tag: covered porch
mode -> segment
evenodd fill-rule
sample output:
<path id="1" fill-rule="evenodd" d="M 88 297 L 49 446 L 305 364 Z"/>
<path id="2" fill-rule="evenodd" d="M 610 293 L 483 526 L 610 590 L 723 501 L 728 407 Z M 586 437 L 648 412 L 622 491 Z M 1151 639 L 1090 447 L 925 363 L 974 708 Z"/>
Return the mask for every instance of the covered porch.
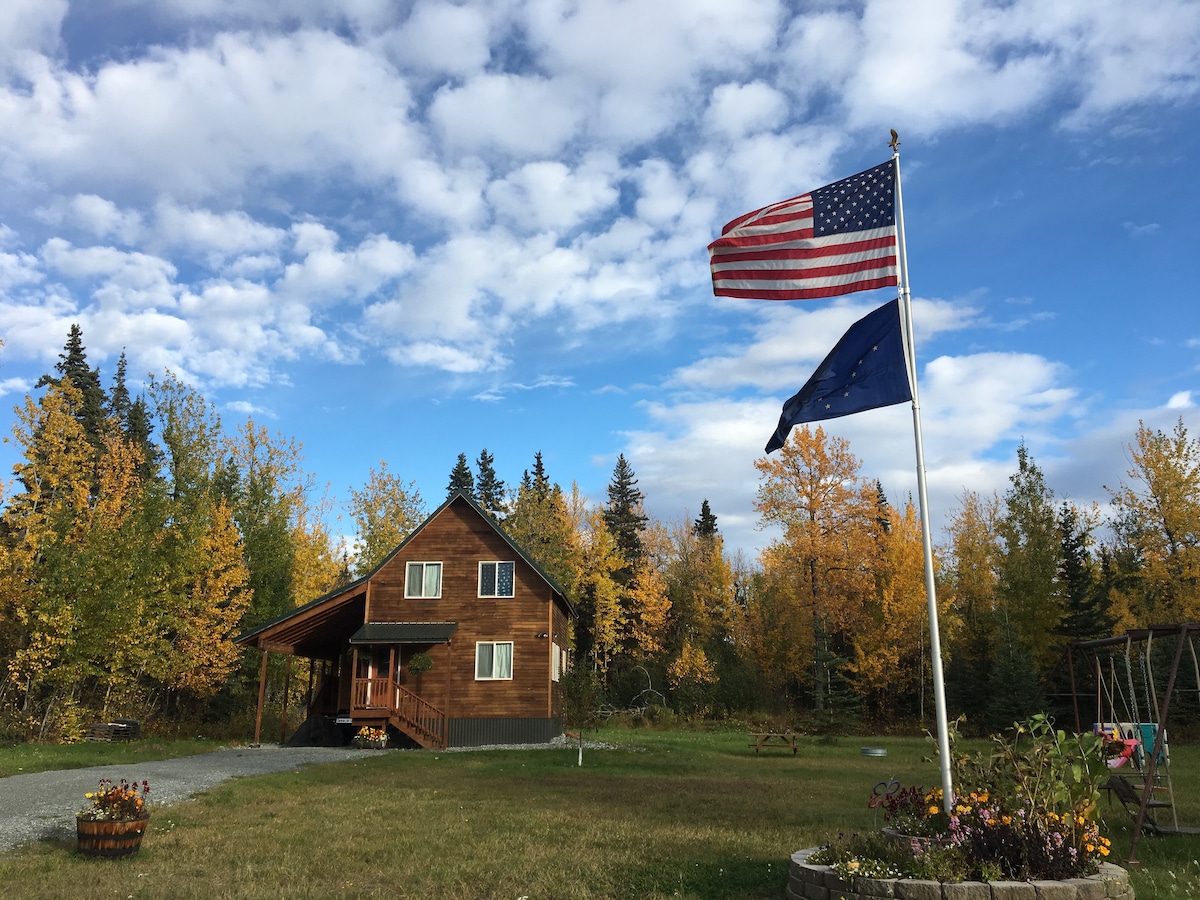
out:
<path id="1" fill-rule="evenodd" d="M 458 627 L 454 622 L 370 622 L 361 626 L 349 639 L 352 673 L 346 717 L 355 725 L 392 726 L 427 749 L 443 749 L 447 744 L 447 711 L 449 704 L 451 637 Z M 413 657 L 420 653 L 428 654 L 435 668 L 442 669 L 437 677 L 409 673 L 408 666 Z"/>

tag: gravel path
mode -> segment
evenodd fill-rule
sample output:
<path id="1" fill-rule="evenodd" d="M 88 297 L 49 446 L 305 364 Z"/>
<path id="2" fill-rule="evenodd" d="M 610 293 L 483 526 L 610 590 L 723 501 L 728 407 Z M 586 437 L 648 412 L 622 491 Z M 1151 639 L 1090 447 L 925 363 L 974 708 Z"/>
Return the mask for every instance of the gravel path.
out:
<path id="1" fill-rule="evenodd" d="M 349 748 L 291 747 L 264 745 L 257 748 L 245 747 L 223 749 L 207 754 L 164 760 L 17 775 L 0 779 L 0 853 L 21 844 L 57 835 L 67 840 L 75 836 L 75 814 L 85 805 L 85 794 L 96 789 L 100 779 L 150 781 L 150 803 L 169 806 L 189 799 L 231 778 L 283 771 L 314 763 L 337 762 L 375 755 L 380 751 Z M 546 744 L 496 745 L 468 748 L 454 748 L 446 752 L 499 749 L 575 749 L 576 741 L 561 736 Z M 583 740 L 584 749 L 615 749 L 615 745 L 597 741 Z"/>
<path id="2" fill-rule="evenodd" d="M 229 779 L 288 770 L 307 764 L 349 760 L 379 753 L 375 751 L 349 748 L 288 747 L 266 745 L 256 748 L 230 748 L 191 757 L 10 776 L 0 780 L 0 853 L 20 844 L 56 835 L 71 839 L 75 834 L 75 813 L 85 805 L 85 793 L 95 790 L 100 779 L 150 781 L 150 802 L 156 805 L 172 805 L 186 800 Z"/>

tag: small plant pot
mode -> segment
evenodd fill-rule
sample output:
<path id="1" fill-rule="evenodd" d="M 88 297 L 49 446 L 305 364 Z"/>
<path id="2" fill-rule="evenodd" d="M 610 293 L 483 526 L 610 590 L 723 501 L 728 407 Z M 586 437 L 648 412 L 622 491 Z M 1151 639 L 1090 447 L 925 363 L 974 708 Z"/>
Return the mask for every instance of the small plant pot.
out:
<path id="1" fill-rule="evenodd" d="M 78 850 L 81 855 L 100 858 L 119 858 L 131 856 L 138 852 L 150 817 L 146 814 L 138 818 L 110 820 L 95 820 L 77 817 L 77 832 Z"/>

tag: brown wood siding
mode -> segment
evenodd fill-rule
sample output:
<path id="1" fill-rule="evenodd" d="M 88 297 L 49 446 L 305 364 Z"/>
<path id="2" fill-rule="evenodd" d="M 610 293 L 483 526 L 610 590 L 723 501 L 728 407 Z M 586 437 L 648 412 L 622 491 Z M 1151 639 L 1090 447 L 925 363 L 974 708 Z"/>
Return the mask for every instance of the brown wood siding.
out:
<path id="1" fill-rule="evenodd" d="M 552 709 L 549 646 L 553 639 L 536 637 L 547 630 L 553 605 L 562 621 L 560 644 L 565 646 L 566 617 L 551 600 L 552 590 L 467 503 L 457 502 L 447 507 L 377 573 L 371 584 L 371 620 L 400 622 L 453 621 L 459 626 L 451 639 L 452 670 L 447 701 L 445 646 L 406 648 L 402 661 L 405 666 L 412 652 L 423 649 L 433 658 L 433 669 L 421 677 L 418 693 L 429 702 L 443 708 L 453 718 L 499 717 L 542 718 Z M 511 681 L 476 681 L 475 658 L 477 641 L 513 641 L 513 677 Z M 480 561 L 514 561 L 514 598 L 478 598 L 478 565 Z M 404 598 L 406 563 L 411 562 L 440 562 L 442 566 L 441 599 Z M 417 691 L 416 680 L 401 668 L 405 686 Z"/>

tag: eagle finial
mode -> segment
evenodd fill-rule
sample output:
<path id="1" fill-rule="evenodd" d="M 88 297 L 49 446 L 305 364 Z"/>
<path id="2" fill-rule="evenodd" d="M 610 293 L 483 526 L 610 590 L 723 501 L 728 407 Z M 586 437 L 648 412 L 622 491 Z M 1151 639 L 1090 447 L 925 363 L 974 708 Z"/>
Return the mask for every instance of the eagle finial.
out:
<path id="1" fill-rule="evenodd" d="M 890 129 L 891 139 L 889 145 L 892 149 L 895 153 L 900 145 L 898 133 L 894 128 Z"/>

